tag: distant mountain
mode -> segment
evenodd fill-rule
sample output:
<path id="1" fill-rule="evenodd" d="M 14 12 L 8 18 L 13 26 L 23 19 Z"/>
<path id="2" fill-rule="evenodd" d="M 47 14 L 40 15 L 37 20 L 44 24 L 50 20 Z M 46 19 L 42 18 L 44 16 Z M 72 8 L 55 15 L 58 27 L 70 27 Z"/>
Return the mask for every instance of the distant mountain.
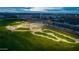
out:
<path id="1" fill-rule="evenodd" d="M 62 13 L 75 14 L 79 14 L 79 7 L 0 7 L 0 13 Z"/>

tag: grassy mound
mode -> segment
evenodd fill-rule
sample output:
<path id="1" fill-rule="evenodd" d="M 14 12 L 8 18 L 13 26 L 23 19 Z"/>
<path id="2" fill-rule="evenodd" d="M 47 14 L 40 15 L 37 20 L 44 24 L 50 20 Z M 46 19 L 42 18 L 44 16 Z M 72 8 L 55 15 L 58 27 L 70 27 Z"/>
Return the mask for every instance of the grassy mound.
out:
<path id="1" fill-rule="evenodd" d="M 0 48 L 7 48 L 7 50 L 12 51 L 63 51 L 61 50 L 65 51 L 64 50 L 66 51 L 79 50 L 79 43 L 75 43 L 73 39 L 73 42 L 71 38 L 68 38 L 60 35 L 55 32 L 53 32 L 57 37 L 59 37 L 67 40 L 72 43 L 68 43 L 61 40 L 62 41 L 56 41 L 49 39 L 45 37 L 35 35 L 29 31 L 21 32 L 16 32 L 18 31 L 13 32 L 6 29 L 5 26 L 6 26 L 16 21 L 10 20 L 11 21 L 4 20 L 6 21 L 3 20 L 1 21 L 0 22 L 0 34 L 1 32 L 0 37 Z M 37 32 L 38 35 L 42 35 L 47 36 L 49 37 L 57 40 L 57 38 L 47 34 L 45 33 L 50 33 L 51 31 L 43 31 L 45 32 L 40 33 L 42 32 Z M 58 31 L 56 32 L 63 33 L 62 31 Z M 73 36 L 75 38 L 76 38 L 74 34 Z M 52 31 L 55 31 L 53 29 L 52 29 Z M 72 33 L 71 34 L 72 36 Z"/>

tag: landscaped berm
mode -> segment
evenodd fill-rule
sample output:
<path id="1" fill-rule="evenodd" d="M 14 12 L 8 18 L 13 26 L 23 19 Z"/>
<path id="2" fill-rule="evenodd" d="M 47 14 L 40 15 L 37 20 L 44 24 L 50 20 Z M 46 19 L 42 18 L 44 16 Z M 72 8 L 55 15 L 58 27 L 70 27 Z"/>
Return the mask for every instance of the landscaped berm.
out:
<path id="1" fill-rule="evenodd" d="M 79 50 L 79 40 L 78 42 L 79 37 L 76 35 L 70 32 L 68 32 L 64 30 L 57 28 L 54 27 L 50 28 L 45 24 L 38 22 L 21 21 L 13 20 L 8 20 L 0 19 L 0 50 L 16 51 L 66 51 Z"/>

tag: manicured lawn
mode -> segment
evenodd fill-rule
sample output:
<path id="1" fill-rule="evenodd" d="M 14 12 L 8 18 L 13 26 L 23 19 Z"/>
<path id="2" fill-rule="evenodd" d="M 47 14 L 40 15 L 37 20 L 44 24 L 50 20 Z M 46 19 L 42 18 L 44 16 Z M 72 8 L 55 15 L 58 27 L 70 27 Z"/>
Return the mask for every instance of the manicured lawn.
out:
<path id="1" fill-rule="evenodd" d="M 15 30 L 31 30 L 28 28 L 18 28 Z"/>
<path id="2" fill-rule="evenodd" d="M 49 35 L 45 33 L 40 32 L 36 32 L 36 34 L 43 35 L 51 38 L 57 40 L 57 38 L 53 36 Z"/>

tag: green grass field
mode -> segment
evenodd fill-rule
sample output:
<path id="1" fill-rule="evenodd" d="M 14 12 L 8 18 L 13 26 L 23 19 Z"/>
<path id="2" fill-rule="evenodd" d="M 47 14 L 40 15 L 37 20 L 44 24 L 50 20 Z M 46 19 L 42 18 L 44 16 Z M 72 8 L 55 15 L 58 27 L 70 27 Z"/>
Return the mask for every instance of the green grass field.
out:
<path id="1" fill-rule="evenodd" d="M 37 35 L 34 35 L 29 31 L 21 32 L 16 32 L 18 31 L 13 32 L 6 29 L 5 26 L 6 26 L 16 21 L 10 20 L 1 20 L 0 23 L 0 48 L 7 48 L 8 51 L 75 51 L 79 50 L 79 43 L 77 43 L 71 38 L 76 38 L 74 39 L 78 38 L 79 38 L 79 37 L 74 35 L 74 33 L 72 36 L 72 33 L 66 33 L 63 31 L 59 31 L 59 30 L 54 28 L 54 29 L 51 30 L 54 31 L 53 34 L 56 34 L 54 35 L 60 38 L 63 38 L 59 41 L 54 41 L 57 40 L 57 38 L 53 36 L 46 34 L 51 32 L 52 33 L 51 31 L 44 31 L 43 33 L 39 32 L 38 31 Z M 63 36 L 58 34 L 59 33 L 69 36 L 67 37 Z M 69 42 L 64 42 L 63 40 L 67 40 Z M 42 35 L 47 37 L 38 36 L 38 35 Z M 47 36 L 51 38 L 53 39 L 48 39 Z M 54 39 L 55 39 L 55 40 L 51 40 Z M 69 37 L 70 35 L 70 39 Z"/>

